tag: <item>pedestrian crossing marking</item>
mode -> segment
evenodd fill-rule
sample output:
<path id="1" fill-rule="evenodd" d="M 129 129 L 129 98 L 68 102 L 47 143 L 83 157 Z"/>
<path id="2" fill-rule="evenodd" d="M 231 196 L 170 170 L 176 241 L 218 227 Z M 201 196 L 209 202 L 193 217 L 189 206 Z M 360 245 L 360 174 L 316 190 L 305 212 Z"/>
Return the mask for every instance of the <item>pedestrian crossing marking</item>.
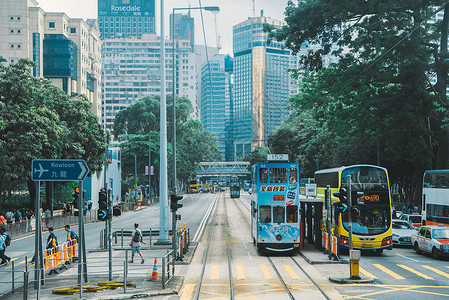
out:
<path id="1" fill-rule="evenodd" d="M 271 279 L 273 278 L 267 266 L 265 265 L 259 265 L 260 270 L 261 269 L 264 279 Z"/>
<path id="2" fill-rule="evenodd" d="M 359 267 L 360 272 L 365 275 L 365 276 L 370 277 L 374 279 L 378 279 L 377 277 L 372 274 L 361 267 Z"/>
<path id="3" fill-rule="evenodd" d="M 426 265 L 422 265 L 422 267 L 426 268 L 434 272 L 447 278 L 449 278 L 449 274 L 444 272 L 440 270 Z"/>
<path id="4" fill-rule="evenodd" d="M 210 275 L 210 279 L 213 280 L 218 280 L 219 278 L 219 266 L 217 265 L 213 265 L 211 266 Z"/>
<path id="5" fill-rule="evenodd" d="M 379 264 L 373 264 L 373 266 L 374 266 L 391 276 L 397 279 L 404 280 L 402 279 L 406 279 L 405 278 L 394 272 Z"/>
<path id="6" fill-rule="evenodd" d="M 299 280 L 300 278 L 293 269 L 290 265 L 283 265 L 284 268 L 291 278 L 291 279 L 295 280 Z"/>
<path id="7" fill-rule="evenodd" d="M 433 278 L 422 273 L 407 266 L 399 264 L 396 264 L 400 267 L 421 277 L 423 277 L 425 279 L 434 280 Z"/>
<path id="8" fill-rule="evenodd" d="M 246 276 L 243 265 L 236 265 L 236 270 L 237 280 L 245 280 L 246 278 Z"/>

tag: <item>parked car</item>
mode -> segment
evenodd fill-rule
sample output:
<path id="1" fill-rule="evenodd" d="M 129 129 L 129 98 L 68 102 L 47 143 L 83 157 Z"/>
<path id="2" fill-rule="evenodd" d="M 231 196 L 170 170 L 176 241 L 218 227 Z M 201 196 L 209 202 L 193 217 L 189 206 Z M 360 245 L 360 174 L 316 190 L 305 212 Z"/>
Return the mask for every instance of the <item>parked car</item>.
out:
<path id="1" fill-rule="evenodd" d="M 412 245 L 411 240 L 411 235 L 417 232 L 417 230 L 411 224 L 404 220 L 392 220 L 393 245 L 410 246 Z"/>
<path id="2" fill-rule="evenodd" d="M 430 253 L 435 260 L 441 256 L 449 256 L 449 227 L 441 225 L 432 225 L 430 226 L 425 226 L 421 227 L 417 233 L 412 234 L 411 239 L 412 244 L 417 254 L 419 254 L 423 252 Z"/>
<path id="3" fill-rule="evenodd" d="M 400 218 L 402 220 L 404 220 L 411 224 L 414 227 L 418 227 L 422 226 L 422 216 L 417 214 L 402 214 Z"/>

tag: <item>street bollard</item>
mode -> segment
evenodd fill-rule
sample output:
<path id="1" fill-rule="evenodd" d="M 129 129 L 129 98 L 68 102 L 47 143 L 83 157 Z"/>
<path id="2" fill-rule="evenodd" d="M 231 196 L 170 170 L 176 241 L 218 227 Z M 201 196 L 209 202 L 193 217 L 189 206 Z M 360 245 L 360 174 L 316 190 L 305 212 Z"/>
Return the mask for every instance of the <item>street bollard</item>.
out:
<path id="1" fill-rule="evenodd" d="M 123 227 L 121 230 L 121 248 L 123 248 Z"/>
<path id="2" fill-rule="evenodd" d="M 27 300 L 28 298 L 28 294 L 27 296 L 28 290 L 28 271 L 24 271 L 23 288 L 23 300 Z"/>
<path id="3" fill-rule="evenodd" d="M 358 280 L 362 278 L 359 275 L 359 263 L 361 256 L 361 251 L 359 250 L 350 250 L 349 256 L 350 258 L 350 279 Z"/>
<path id="4" fill-rule="evenodd" d="M 12 293 L 14 293 L 15 285 L 15 274 L 14 265 L 14 261 L 11 262 L 12 266 L 11 264 L 12 276 Z"/>

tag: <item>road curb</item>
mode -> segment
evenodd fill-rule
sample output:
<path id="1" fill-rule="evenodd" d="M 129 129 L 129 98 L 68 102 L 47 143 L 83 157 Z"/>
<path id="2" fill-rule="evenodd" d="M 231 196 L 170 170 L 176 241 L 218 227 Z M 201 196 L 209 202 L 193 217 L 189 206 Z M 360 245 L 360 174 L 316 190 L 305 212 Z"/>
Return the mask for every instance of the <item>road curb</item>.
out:
<path id="1" fill-rule="evenodd" d="M 329 281 L 340 284 L 363 284 L 370 283 L 374 282 L 374 279 L 369 277 L 363 277 L 360 279 L 341 278 L 339 277 L 328 277 Z"/>

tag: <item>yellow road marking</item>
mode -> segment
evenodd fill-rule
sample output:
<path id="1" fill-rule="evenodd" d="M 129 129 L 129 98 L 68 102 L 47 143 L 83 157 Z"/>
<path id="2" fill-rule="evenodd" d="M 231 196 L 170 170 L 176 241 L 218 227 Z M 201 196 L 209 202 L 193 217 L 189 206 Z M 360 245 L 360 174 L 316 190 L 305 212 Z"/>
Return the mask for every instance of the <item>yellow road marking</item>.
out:
<path id="1" fill-rule="evenodd" d="M 261 269 L 264 279 L 271 279 L 273 278 L 267 266 L 265 265 L 259 265 L 260 270 Z"/>
<path id="2" fill-rule="evenodd" d="M 370 277 L 374 279 L 378 279 L 377 277 L 372 274 L 361 267 L 359 267 L 360 272 L 365 275 L 365 276 Z"/>
<path id="3" fill-rule="evenodd" d="M 433 280 L 433 278 L 426 275 L 407 266 L 399 264 L 396 264 L 400 267 L 421 277 L 425 278 L 423 279 L 428 279 Z"/>
<path id="4" fill-rule="evenodd" d="M 449 278 L 449 274 L 444 272 L 440 270 L 426 265 L 422 265 L 422 267 L 426 268 L 434 272 L 447 278 Z"/>
<path id="5" fill-rule="evenodd" d="M 183 290 L 182 295 L 181 294 L 180 300 L 189 300 L 193 298 L 195 284 L 186 284 Z"/>
<path id="6" fill-rule="evenodd" d="M 237 280 L 245 280 L 246 278 L 246 277 L 243 265 L 236 265 L 236 270 Z"/>
<path id="7" fill-rule="evenodd" d="M 283 265 L 284 268 L 289 275 L 293 280 L 299 280 L 300 278 L 293 269 L 290 265 Z"/>
<path id="8" fill-rule="evenodd" d="M 17 265 L 24 264 L 25 262 L 25 258 L 24 260 L 18 263 Z M 30 262 L 32 260 L 32 256 L 31 258 L 28 258 L 27 262 Z"/>
<path id="9" fill-rule="evenodd" d="M 219 266 L 217 265 L 212 265 L 211 268 L 210 275 L 210 279 L 213 280 L 218 280 L 219 278 Z"/>
<path id="10" fill-rule="evenodd" d="M 405 278 L 394 272 L 379 264 L 373 264 L 373 265 L 389 275 L 397 279 L 401 279 L 401 280 L 405 279 Z"/>

